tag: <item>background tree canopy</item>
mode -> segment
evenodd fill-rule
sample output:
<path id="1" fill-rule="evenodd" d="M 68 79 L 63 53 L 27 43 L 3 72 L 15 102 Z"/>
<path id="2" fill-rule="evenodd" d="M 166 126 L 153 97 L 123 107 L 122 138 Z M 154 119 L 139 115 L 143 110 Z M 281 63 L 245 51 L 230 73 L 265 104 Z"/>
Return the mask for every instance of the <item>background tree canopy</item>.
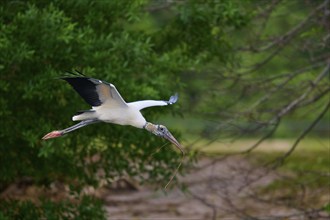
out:
<path id="1" fill-rule="evenodd" d="M 11 183 L 27 179 L 36 184 L 47 186 L 57 181 L 67 184 L 77 197 L 82 187 L 88 185 L 97 186 L 101 178 L 111 182 L 125 175 L 141 183 L 149 182 L 162 188 L 167 182 L 180 162 L 180 154 L 169 146 L 154 154 L 165 142 L 144 131 L 131 127 L 106 124 L 96 124 L 82 129 L 65 137 L 45 142 L 40 139 L 46 132 L 71 126 L 71 117 L 78 110 L 90 108 L 66 83 L 57 79 L 68 71 L 78 70 L 89 76 L 113 83 L 127 102 L 144 99 L 166 99 L 175 92 L 179 92 L 180 96 L 178 104 L 168 107 L 143 110 L 147 120 L 153 122 L 159 121 L 161 115 L 184 116 L 212 120 L 212 123 L 201 123 L 204 127 L 191 132 L 189 125 L 170 123 L 169 129 L 180 138 L 179 127 L 188 133 L 216 140 L 220 138 L 233 138 L 256 135 L 262 140 L 274 134 L 281 122 L 302 117 L 306 119 L 297 142 L 319 123 L 329 118 L 329 79 L 329 29 L 328 1 L 279 1 L 235 1 L 231 0 L 213 1 L 190 0 L 184 1 L 151 1 L 147 0 L 117 1 L 63 0 L 47 1 L 36 0 L 22 1 L 5 0 L 0 3 L 0 171 L 0 191 L 4 190 Z M 100 204 L 90 197 L 83 197 L 77 205 L 66 202 L 54 203 L 45 199 L 35 212 L 31 211 L 33 204 L 8 201 L 0 203 L 0 218 L 14 218 L 25 215 L 31 219 L 67 215 L 71 218 L 82 216 L 87 219 L 105 217 Z M 190 151 L 183 167 L 188 167 L 196 157 L 196 152 Z"/>
<path id="2" fill-rule="evenodd" d="M 110 180 L 127 175 L 138 180 L 164 184 L 177 166 L 180 158 L 179 154 L 172 150 L 163 150 L 151 157 L 155 150 L 163 144 L 159 139 L 135 128 L 101 124 L 92 126 L 61 139 L 45 142 L 40 140 L 43 135 L 53 129 L 71 126 L 70 118 L 77 110 L 89 108 L 69 86 L 57 79 L 67 70 L 77 69 L 90 76 L 114 83 L 127 102 L 142 99 L 165 99 L 184 86 L 180 79 L 180 73 L 184 70 L 189 70 L 206 63 L 211 59 L 225 62 L 229 59 L 226 54 L 231 51 L 225 29 L 238 28 L 245 23 L 244 13 L 237 10 L 237 6 L 230 1 L 212 2 L 201 4 L 197 1 L 192 1 L 188 4 L 181 3 L 175 4 L 166 15 L 158 15 L 153 1 L 123 1 L 2 1 L 0 8 L 0 52 L 1 90 L 0 173 L 1 190 L 9 184 L 22 178 L 28 178 L 39 184 L 46 184 L 59 180 L 71 185 L 73 192 L 86 184 L 97 185 L 98 179 L 96 172 L 101 168 L 104 172 L 104 177 Z M 154 121 L 161 113 L 180 113 L 180 104 L 170 108 L 151 109 L 146 111 L 147 120 Z M 95 161 L 87 160 L 96 154 L 100 157 Z"/>

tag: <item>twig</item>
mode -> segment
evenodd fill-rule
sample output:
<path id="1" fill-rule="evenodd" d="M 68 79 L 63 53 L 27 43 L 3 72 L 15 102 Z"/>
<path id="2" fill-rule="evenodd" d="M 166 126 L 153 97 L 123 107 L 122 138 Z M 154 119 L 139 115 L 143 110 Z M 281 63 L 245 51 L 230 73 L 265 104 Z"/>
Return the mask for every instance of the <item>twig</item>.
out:
<path id="1" fill-rule="evenodd" d="M 274 168 L 275 168 L 283 164 L 285 160 L 289 157 L 296 148 L 300 142 L 315 126 L 324 116 L 326 114 L 330 107 L 330 102 L 328 102 L 328 103 L 321 113 L 318 116 L 301 134 L 296 140 L 294 144 L 292 146 L 284 155 L 279 158 L 277 158 L 277 162 L 274 166 Z"/>
<path id="2" fill-rule="evenodd" d="M 328 74 L 329 74 L 330 64 L 327 64 L 325 68 L 324 69 L 312 83 L 307 91 L 301 95 L 301 96 L 294 100 L 284 108 L 276 115 L 275 119 L 280 118 L 286 114 L 287 114 L 293 110 L 294 108 L 298 106 L 298 104 L 306 98 L 308 94 L 310 94 L 321 80 Z"/>
<path id="3" fill-rule="evenodd" d="M 319 11 L 325 8 L 326 8 L 329 3 L 329 0 L 325 0 L 324 2 L 317 7 L 302 21 L 297 25 L 290 30 L 285 33 L 284 35 L 280 36 L 277 40 L 273 41 L 267 45 L 263 47 L 259 48 L 253 48 L 252 51 L 255 52 L 261 52 L 272 48 L 273 46 L 278 45 L 282 45 L 289 43 L 292 38 L 306 25 L 308 21 L 312 19 Z"/>

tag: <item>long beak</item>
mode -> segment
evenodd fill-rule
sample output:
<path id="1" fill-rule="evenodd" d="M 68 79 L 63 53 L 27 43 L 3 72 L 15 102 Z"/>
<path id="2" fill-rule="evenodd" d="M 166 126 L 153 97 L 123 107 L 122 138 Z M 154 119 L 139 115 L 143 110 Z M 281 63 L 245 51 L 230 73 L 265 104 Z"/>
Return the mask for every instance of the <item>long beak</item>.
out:
<path id="1" fill-rule="evenodd" d="M 182 147 L 178 141 L 174 138 L 172 134 L 168 131 L 168 133 L 167 131 L 163 137 L 168 140 L 173 144 L 181 151 L 182 155 L 184 155 L 184 151 Z"/>

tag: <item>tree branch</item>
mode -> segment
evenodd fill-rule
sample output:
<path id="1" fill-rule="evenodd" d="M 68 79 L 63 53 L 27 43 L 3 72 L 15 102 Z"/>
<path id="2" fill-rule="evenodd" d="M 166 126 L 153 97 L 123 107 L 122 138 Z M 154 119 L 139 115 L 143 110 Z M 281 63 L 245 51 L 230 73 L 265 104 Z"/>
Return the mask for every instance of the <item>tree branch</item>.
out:
<path id="1" fill-rule="evenodd" d="M 330 64 L 327 64 L 327 65 L 324 69 L 312 83 L 307 91 L 304 93 L 298 98 L 293 101 L 284 108 L 277 114 L 275 118 L 279 118 L 290 112 L 300 104 L 308 95 L 312 91 L 313 91 L 320 81 L 328 74 L 329 74 Z"/>
<path id="2" fill-rule="evenodd" d="M 315 126 L 324 116 L 326 114 L 330 107 L 330 102 L 328 102 L 328 103 L 321 113 L 318 116 L 301 134 L 297 139 L 290 149 L 284 155 L 279 158 L 276 159 L 277 163 L 274 165 L 274 169 L 275 168 L 283 164 L 286 158 L 292 154 L 292 153 L 296 148 L 300 142 Z"/>

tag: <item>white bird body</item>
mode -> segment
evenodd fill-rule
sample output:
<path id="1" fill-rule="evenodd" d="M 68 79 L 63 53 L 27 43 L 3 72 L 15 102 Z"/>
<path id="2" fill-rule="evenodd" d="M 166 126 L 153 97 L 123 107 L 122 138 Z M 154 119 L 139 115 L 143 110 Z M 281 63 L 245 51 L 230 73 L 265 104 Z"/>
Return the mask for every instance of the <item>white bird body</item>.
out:
<path id="1" fill-rule="evenodd" d="M 138 109 L 137 109 L 133 106 L 128 105 L 126 108 L 100 109 L 100 115 L 99 119 L 103 121 L 121 125 L 130 125 L 138 128 L 142 128 L 146 124 L 146 120 L 142 115 Z"/>
<path id="2" fill-rule="evenodd" d="M 130 125 L 139 128 L 143 128 L 146 123 L 146 120 L 141 113 L 140 110 L 144 108 L 155 106 L 161 106 L 168 105 L 164 101 L 148 100 L 139 101 L 127 103 L 127 106 L 123 107 L 114 103 L 106 103 L 100 106 L 92 107 L 92 111 L 88 111 L 78 115 L 73 116 L 72 119 L 74 121 L 80 121 L 89 119 L 93 119 L 97 118 L 99 120 L 104 122 L 122 125 Z"/>
<path id="3" fill-rule="evenodd" d="M 72 119 L 74 121 L 79 121 L 96 118 L 101 121 L 109 123 L 117 124 L 122 125 L 130 125 L 139 128 L 143 128 L 143 127 L 146 123 L 146 119 L 142 116 L 141 112 L 133 104 L 129 103 L 128 102 L 128 106 L 123 108 L 122 107 L 114 106 L 110 106 L 104 105 L 92 108 L 93 112 L 88 112 L 78 115 L 73 116 Z"/>

